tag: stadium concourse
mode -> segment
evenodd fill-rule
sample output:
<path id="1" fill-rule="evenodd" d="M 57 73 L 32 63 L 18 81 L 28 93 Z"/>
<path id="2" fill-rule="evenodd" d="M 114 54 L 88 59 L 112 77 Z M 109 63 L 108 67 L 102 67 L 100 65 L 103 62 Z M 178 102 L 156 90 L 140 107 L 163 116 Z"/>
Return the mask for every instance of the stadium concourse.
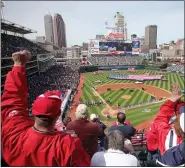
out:
<path id="1" fill-rule="evenodd" d="M 164 102 L 151 125 L 151 129 L 147 130 L 136 130 L 129 120 L 125 119 L 128 113 L 122 112 L 118 112 L 114 121 L 109 125 L 103 121 L 102 115 L 91 114 L 86 104 L 82 104 L 84 96 L 82 91 L 87 87 L 85 75 L 81 73 L 81 62 L 79 59 L 67 60 L 62 64 L 56 61 L 57 56 L 41 48 L 36 44 L 23 37 L 2 33 L 1 51 L 2 49 L 1 66 L 1 86 L 2 96 L 1 100 L 2 132 L 2 145 L 1 154 L 2 166 L 103 166 L 151 166 L 163 165 L 178 166 L 184 164 L 183 152 L 184 142 L 184 131 L 182 125 L 183 106 L 184 102 L 180 101 L 180 87 L 177 85 L 173 85 L 170 100 Z M 142 57 L 120 56 L 111 57 L 109 56 L 99 57 L 93 57 L 88 59 L 89 63 L 86 68 L 93 65 L 137 65 L 141 64 Z M 2 28 L 5 32 L 10 31 L 20 34 L 32 33 L 32 30 L 18 27 L 14 24 L 3 21 Z M 171 123 L 174 123 L 174 129 L 178 126 L 179 135 L 173 130 L 173 134 L 177 137 L 178 142 L 169 143 L 168 133 L 171 133 Z M 176 113 L 181 120 L 174 120 L 175 117 L 173 112 L 175 104 L 177 104 Z M 98 101 L 97 105 L 103 106 L 103 101 Z M 108 161 L 104 156 L 111 157 Z M 103 77 L 104 73 L 97 74 Z M 107 114 L 107 119 L 111 118 Z M 165 146 L 166 142 L 170 146 Z M 32 56 L 29 61 L 30 53 Z M 175 154 L 179 157 L 174 158 Z M 25 49 L 31 52 L 25 51 Z"/>

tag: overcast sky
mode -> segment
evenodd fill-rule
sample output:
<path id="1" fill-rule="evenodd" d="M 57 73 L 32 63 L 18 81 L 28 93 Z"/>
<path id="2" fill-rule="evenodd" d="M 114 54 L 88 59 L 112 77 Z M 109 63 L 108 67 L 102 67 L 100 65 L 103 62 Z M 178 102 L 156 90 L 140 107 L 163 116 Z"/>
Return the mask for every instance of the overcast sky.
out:
<path id="1" fill-rule="evenodd" d="M 128 34 L 129 36 L 134 33 L 140 36 L 144 36 L 145 26 L 152 24 L 156 24 L 158 27 L 158 44 L 167 43 L 172 40 L 176 40 L 184 37 L 184 1 L 161 1 L 157 2 L 151 1 L 146 2 L 138 1 L 139 2 L 133 1 L 109 1 L 111 2 L 105 1 L 75 1 L 31 1 L 27 2 L 21 1 L 6 1 L 3 10 L 5 19 L 16 23 L 35 30 L 37 31 L 37 33 L 28 35 L 26 37 L 34 40 L 36 36 L 45 36 L 44 23 L 44 15 L 50 12 L 52 16 L 56 13 L 61 14 L 66 24 L 67 42 L 68 48 L 72 45 L 80 45 L 84 42 L 88 42 L 89 39 L 95 38 L 96 34 L 105 34 L 105 24 L 104 24 L 106 17 L 110 25 L 114 24 L 113 23 L 113 18 L 116 12 L 119 12 L 123 14 L 127 23 Z"/>

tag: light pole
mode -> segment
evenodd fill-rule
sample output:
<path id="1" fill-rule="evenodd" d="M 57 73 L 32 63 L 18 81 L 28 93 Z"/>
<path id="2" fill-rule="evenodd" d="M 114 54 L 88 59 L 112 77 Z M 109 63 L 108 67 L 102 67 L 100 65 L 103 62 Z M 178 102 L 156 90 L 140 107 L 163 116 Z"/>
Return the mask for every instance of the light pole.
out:
<path id="1" fill-rule="evenodd" d="M 4 19 L 3 8 L 5 5 L 5 4 L 2 0 L 1 2 L 1 13 L 2 19 Z"/>

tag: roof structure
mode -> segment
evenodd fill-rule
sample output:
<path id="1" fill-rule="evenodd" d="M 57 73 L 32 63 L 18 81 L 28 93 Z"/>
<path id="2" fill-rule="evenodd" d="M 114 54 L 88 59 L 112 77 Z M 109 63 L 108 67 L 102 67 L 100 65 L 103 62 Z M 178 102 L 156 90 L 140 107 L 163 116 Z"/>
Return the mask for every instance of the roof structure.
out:
<path id="1" fill-rule="evenodd" d="M 17 24 L 3 19 L 1 19 L 1 29 L 3 30 L 17 33 L 25 35 L 23 34 L 36 33 L 38 32 L 34 30 L 33 30 Z"/>

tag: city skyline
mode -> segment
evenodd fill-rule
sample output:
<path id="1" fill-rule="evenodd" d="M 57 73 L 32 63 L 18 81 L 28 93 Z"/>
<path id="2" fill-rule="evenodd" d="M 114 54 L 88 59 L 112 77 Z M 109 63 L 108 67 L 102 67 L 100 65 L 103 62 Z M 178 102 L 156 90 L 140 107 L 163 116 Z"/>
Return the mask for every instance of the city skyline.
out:
<path id="1" fill-rule="evenodd" d="M 136 34 L 140 37 L 145 35 L 145 27 L 148 25 L 154 25 L 154 24 L 158 26 L 158 31 L 157 44 L 166 43 L 172 40 L 176 41 L 179 38 L 184 38 L 184 10 L 183 1 L 168 1 L 154 2 L 150 1 L 138 2 L 121 1 L 117 2 L 99 1 L 94 2 L 92 1 L 88 2 L 88 1 L 79 2 L 61 1 L 62 2 L 57 1 L 53 2 L 49 1 L 34 1 L 30 2 L 18 1 L 6 1 L 5 6 L 3 10 L 5 19 L 10 21 L 35 30 L 39 33 L 27 35 L 25 36 L 30 39 L 35 39 L 36 36 L 45 36 L 44 23 L 43 17 L 50 12 L 53 17 L 55 13 L 59 13 L 65 21 L 67 42 L 69 47 L 73 45 L 82 45 L 83 42 L 87 42 L 91 39 L 95 38 L 97 34 L 105 34 L 105 19 L 107 19 L 110 25 L 113 24 L 113 19 L 116 12 L 119 12 L 124 15 L 127 23 L 128 35 L 129 39 L 131 34 Z"/>

